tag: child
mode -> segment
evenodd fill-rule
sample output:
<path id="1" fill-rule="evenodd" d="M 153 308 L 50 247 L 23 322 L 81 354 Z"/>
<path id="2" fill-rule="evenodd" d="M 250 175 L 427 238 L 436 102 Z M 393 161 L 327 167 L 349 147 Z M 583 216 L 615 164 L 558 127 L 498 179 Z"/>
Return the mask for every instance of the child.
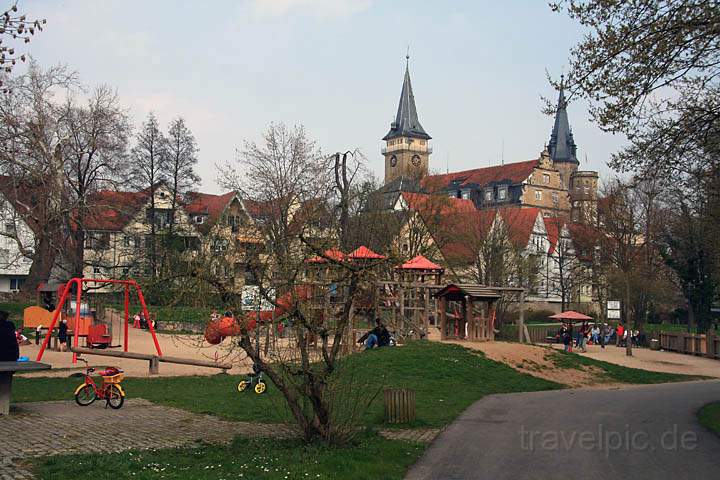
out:
<path id="1" fill-rule="evenodd" d="M 62 352 L 66 352 L 68 347 L 67 346 L 67 335 L 68 329 L 67 324 L 67 320 L 63 319 L 60 324 L 58 329 L 59 351 Z"/>

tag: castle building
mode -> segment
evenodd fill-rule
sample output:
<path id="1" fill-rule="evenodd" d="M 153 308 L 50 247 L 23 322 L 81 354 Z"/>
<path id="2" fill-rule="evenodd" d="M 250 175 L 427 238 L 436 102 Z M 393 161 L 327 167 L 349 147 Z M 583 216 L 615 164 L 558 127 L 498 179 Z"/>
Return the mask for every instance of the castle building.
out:
<path id="1" fill-rule="evenodd" d="M 561 83 L 553 128 L 548 144 L 536 159 L 437 175 L 429 175 L 430 156 L 433 151 L 429 144 L 430 136 L 420 124 L 411 83 L 408 60 L 406 67 L 400 99 L 395 119 L 391 124 L 390 130 L 383 138 L 387 145 L 381 150 L 385 158 L 385 170 L 384 185 L 381 189 L 385 205 L 392 205 L 402 192 L 423 192 L 470 200 L 479 209 L 514 207 L 525 208 L 539 208 L 545 217 L 562 217 L 579 222 L 592 223 L 596 215 L 598 175 L 595 171 L 578 171 L 577 148 L 569 122 L 564 90 Z"/>

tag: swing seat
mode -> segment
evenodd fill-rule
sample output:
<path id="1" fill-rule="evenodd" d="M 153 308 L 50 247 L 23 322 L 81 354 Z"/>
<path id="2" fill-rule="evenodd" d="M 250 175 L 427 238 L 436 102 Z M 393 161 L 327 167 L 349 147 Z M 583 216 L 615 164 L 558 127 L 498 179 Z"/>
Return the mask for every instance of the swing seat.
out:
<path id="1" fill-rule="evenodd" d="M 88 345 L 94 348 L 105 348 L 111 344 L 112 336 L 109 334 L 107 325 L 101 324 L 97 324 L 89 326 L 88 331 L 87 341 Z"/>

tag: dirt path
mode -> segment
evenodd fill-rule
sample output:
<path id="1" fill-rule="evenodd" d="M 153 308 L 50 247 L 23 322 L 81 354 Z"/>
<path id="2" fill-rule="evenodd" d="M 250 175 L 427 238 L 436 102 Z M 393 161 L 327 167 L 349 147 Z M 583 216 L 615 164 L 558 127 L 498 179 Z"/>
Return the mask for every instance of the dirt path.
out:
<path id="1" fill-rule="evenodd" d="M 552 352 L 551 347 L 497 341 L 491 342 L 447 341 L 443 343 L 451 343 L 463 346 L 470 349 L 482 351 L 490 359 L 504 363 L 521 372 L 576 388 L 581 387 L 606 388 L 615 388 L 618 384 L 606 382 L 600 371 L 592 367 L 586 367 L 582 370 L 576 369 L 562 369 L 557 367 L 549 357 Z"/>
<path id="2" fill-rule="evenodd" d="M 590 358 L 629 367 L 651 371 L 705 376 L 720 378 L 720 361 L 702 357 L 665 351 L 655 351 L 644 348 L 633 349 L 633 356 L 628 358 L 624 347 L 620 348 L 613 345 L 608 346 L 604 349 L 590 345 L 586 353 L 580 354 Z M 554 345 L 553 348 L 561 348 L 561 345 Z"/>

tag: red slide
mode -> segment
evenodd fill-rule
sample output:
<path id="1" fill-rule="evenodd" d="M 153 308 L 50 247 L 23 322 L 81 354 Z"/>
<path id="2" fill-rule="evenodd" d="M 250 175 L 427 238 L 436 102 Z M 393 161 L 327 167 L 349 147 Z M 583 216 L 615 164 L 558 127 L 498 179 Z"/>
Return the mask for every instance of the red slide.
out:
<path id="1" fill-rule="evenodd" d="M 224 338 L 230 336 L 236 336 L 240 334 L 242 324 L 249 331 L 255 328 L 258 313 L 254 311 L 250 311 L 238 318 L 224 317 L 218 320 L 209 322 L 205 330 L 204 336 L 206 341 L 213 345 L 221 343 Z M 289 292 L 278 299 L 276 303 L 277 307 L 273 310 L 259 312 L 259 318 L 261 322 L 265 322 L 282 317 L 285 312 L 291 307 L 296 300 L 305 300 L 310 298 L 311 291 L 308 286 L 297 286 L 293 292 Z"/>

